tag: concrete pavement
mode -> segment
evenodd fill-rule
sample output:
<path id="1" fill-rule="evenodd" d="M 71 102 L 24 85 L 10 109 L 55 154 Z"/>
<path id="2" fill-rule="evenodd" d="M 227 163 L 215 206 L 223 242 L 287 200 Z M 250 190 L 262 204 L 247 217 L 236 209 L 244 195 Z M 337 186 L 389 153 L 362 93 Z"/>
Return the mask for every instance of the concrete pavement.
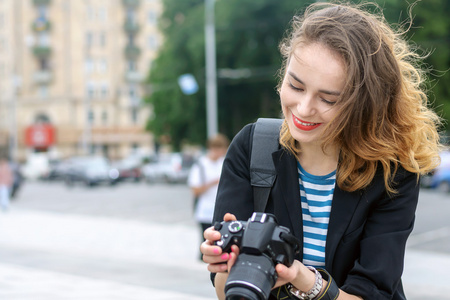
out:
<path id="1" fill-rule="evenodd" d="M 93 299 L 97 300 L 118 299 L 176 299 L 199 300 L 214 299 L 214 293 L 205 264 L 198 261 L 199 234 L 195 226 L 150 224 L 138 221 L 128 221 L 116 219 L 13 209 L 5 214 L 0 214 L 0 299 L 12 300 L 39 299 Z"/>
<path id="2" fill-rule="evenodd" d="M 197 227 L 180 224 L 174 225 L 128 220 L 19 209 L 13 208 L 7 213 L 0 213 L 0 299 L 11 300 L 51 300 L 55 299 L 98 300 L 174 299 L 201 300 L 215 299 L 214 291 L 210 284 L 206 265 L 197 260 L 198 252 L 199 236 Z M 414 250 L 408 247 L 406 259 L 406 266 L 403 278 L 406 292 L 409 300 L 416 300 L 425 298 L 450 300 L 450 288 L 447 282 L 450 268 L 450 255 Z"/>

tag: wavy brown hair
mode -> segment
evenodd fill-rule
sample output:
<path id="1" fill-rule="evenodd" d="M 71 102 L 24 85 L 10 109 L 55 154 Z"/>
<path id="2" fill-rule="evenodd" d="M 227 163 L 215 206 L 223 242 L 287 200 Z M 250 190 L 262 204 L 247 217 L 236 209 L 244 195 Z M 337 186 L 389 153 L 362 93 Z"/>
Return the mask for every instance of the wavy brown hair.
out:
<path id="1" fill-rule="evenodd" d="M 391 28 L 380 13 L 369 13 L 364 7 L 345 4 L 316 3 L 308 7 L 302 17 L 294 17 L 290 34 L 280 43 L 280 49 L 284 62 L 280 72 L 281 78 L 278 89 L 280 89 L 287 65 L 297 47 L 309 43 L 321 43 L 337 53 L 343 58 L 347 75 L 345 87 L 337 103 L 339 111 L 334 119 L 328 124 L 323 137 L 323 148 L 331 144 L 337 145 L 340 150 L 339 166 L 337 172 L 337 183 L 340 188 L 347 191 L 353 191 L 367 187 L 372 180 L 379 166 L 383 167 L 385 185 L 388 192 L 395 193 L 393 178 L 399 165 L 410 171 L 419 175 L 430 171 L 439 164 L 439 152 L 440 148 L 438 128 L 440 124 L 440 118 L 429 108 L 424 86 L 424 72 L 419 66 L 423 58 L 412 49 L 401 33 Z M 300 145 L 292 138 L 285 120 L 280 133 L 280 144 L 296 155 L 301 151 Z"/>

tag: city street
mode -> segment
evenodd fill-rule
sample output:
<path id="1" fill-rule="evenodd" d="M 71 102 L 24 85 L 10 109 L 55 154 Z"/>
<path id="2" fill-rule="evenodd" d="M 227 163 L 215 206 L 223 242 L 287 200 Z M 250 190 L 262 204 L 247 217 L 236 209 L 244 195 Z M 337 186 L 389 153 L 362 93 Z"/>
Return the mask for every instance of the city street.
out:
<path id="1" fill-rule="evenodd" d="M 145 183 L 125 183 L 114 186 L 102 186 L 91 188 L 80 186 L 68 188 L 59 182 L 27 182 L 20 191 L 7 213 L 0 213 L 0 299 L 11 300 L 31 300 L 76 299 L 99 300 L 120 299 L 124 300 L 147 299 L 176 299 L 199 300 L 215 299 L 215 293 L 210 283 L 206 265 L 199 261 L 200 232 L 192 217 L 192 201 L 188 188 L 183 185 L 149 185 Z M 450 271 L 450 196 L 431 191 L 423 190 L 417 216 L 416 227 L 409 241 L 403 278 L 406 294 L 410 300 L 428 298 L 450 300 L 450 288 L 446 281 Z"/>

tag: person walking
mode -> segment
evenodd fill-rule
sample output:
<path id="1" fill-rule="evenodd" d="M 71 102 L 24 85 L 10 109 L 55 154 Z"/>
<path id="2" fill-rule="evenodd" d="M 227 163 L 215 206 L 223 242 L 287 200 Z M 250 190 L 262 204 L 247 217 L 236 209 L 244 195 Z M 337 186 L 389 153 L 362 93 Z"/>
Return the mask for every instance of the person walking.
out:
<path id="1" fill-rule="evenodd" d="M 10 197 L 10 192 L 13 182 L 13 174 L 8 161 L 5 157 L 1 157 L 0 160 L 0 205 L 3 211 L 7 211 L 9 209 Z"/>
<path id="2" fill-rule="evenodd" d="M 307 8 L 303 16 L 295 16 L 292 21 L 292 29 L 280 46 L 283 61 L 278 88 L 284 120 L 279 132 L 279 148 L 271 157 L 277 173 L 264 212 L 274 214 L 279 224 L 288 228 L 301 242 L 299 253 L 290 267 L 280 264 L 275 265 L 277 277 L 269 299 L 334 299 L 345 300 L 406 299 L 401 280 L 407 239 L 413 228 L 420 184 L 420 175 L 427 173 L 439 164 L 440 143 L 438 130 L 441 120 L 427 105 L 427 98 L 422 86 L 424 79 L 420 66 L 420 56 L 411 50 L 406 40 L 388 25 L 381 13 L 355 5 L 317 2 Z M 226 155 L 221 176 L 213 221 L 249 220 L 254 210 L 253 195 L 249 165 L 254 124 L 248 124 L 235 136 Z M 220 232 L 211 227 L 204 231 L 205 240 L 200 246 L 219 299 L 224 299 L 226 280 L 241 250 L 235 244 L 230 253 L 223 253 L 222 248 L 215 244 L 221 237 Z"/>
<path id="3" fill-rule="evenodd" d="M 211 226 L 214 210 L 219 180 L 221 174 L 224 157 L 229 145 L 229 140 L 224 134 L 218 134 L 208 139 L 207 144 L 207 152 L 204 156 L 200 157 L 196 163 L 191 168 L 188 179 L 188 186 L 190 187 L 195 199 L 194 210 L 194 216 L 201 229 L 201 236 L 203 241 L 203 231 Z"/>

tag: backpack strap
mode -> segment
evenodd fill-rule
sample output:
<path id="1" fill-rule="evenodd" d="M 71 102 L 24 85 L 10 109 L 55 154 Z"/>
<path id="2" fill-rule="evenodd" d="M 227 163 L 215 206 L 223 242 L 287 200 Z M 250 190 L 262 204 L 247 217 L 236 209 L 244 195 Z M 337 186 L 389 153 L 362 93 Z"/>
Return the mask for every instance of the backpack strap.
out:
<path id="1" fill-rule="evenodd" d="M 254 200 L 254 212 L 264 212 L 269 196 L 270 192 L 276 177 L 275 165 L 273 164 L 272 153 L 279 149 L 279 136 L 281 125 L 283 121 L 282 119 L 259 118 L 256 122 L 253 135 L 250 167 L 251 185 L 253 186 Z"/>

